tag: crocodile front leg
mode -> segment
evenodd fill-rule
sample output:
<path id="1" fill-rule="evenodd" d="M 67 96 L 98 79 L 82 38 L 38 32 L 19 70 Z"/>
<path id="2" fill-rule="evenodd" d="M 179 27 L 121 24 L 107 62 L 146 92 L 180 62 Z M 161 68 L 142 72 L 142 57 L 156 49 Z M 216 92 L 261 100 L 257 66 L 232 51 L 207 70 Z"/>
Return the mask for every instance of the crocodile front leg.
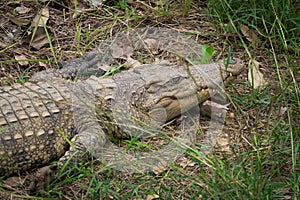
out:
<path id="1" fill-rule="evenodd" d="M 102 126 L 102 124 L 99 120 L 96 114 L 95 101 L 95 92 L 99 93 L 99 92 L 103 93 L 103 99 L 98 99 L 96 100 L 104 102 L 105 96 L 109 97 L 115 87 L 114 81 L 111 79 L 105 79 L 103 82 L 95 77 L 92 77 L 87 80 L 77 82 L 73 88 L 72 103 L 73 116 L 74 122 L 78 132 L 71 140 L 70 149 L 66 152 L 64 156 L 59 159 L 58 163 L 58 167 L 64 170 L 65 169 L 80 163 L 84 159 L 91 157 L 98 160 L 107 165 L 116 165 L 122 161 L 122 165 L 124 165 L 123 153 L 113 144 L 110 141 Z M 109 105 L 102 104 L 102 106 L 107 106 Z"/>
<path id="2" fill-rule="evenodd" d="M 107 61 L 107 63 L 111 63 L 112 61 L 112 57 L 107 57 L 106 60 L 103 56 L 103 52 L 99 50 L 95 50 L 95 51 L 90 52 L 79 58 L 75 58 L 68 62 L 61 62 L 61 69 L 50 69 L 38 72 L 33 75 L 30 80 L 32 82 L 38 82 L 47 81 L 55 79 L 85 79 L 93 75 L 99 77 L 105 73 L 105 68 L 104 70 L 102 66 L 104 61 Z"/>

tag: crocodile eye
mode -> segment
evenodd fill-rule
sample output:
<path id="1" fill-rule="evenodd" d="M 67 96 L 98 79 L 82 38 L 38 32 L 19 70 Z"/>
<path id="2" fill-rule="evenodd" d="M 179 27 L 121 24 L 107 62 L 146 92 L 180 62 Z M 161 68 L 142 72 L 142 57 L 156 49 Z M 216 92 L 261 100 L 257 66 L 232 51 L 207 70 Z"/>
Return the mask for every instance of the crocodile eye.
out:
<path id="1" fill-rule="evenodd" d="M 168 81 L 168 84 L 174 84 L 172 85 L 180 83 L 183 79 L 188 79 L 188 77 L 176 76 L 178 77 L 175 77 Z"/>
<path id="2" fill-rule="evenodd" d="M 168 81 L 168 84 L 177 84 L 181 81 L 183 77 L 178 76 L 176 77 L 175 77 Z"/>
<path id="3" fill-rule="evenodd" d="M 176 78 L 172 78 L 170 81 L 170 82 L 175 84 L 179 82 L 181 79 L 181 77 L 174 77 Z"/>

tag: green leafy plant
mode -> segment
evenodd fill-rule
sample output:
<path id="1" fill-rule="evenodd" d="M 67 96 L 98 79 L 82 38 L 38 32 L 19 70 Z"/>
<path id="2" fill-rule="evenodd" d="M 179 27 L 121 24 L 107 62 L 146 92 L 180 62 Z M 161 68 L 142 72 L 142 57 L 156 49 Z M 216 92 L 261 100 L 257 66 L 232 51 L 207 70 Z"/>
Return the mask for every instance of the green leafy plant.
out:
<path id="1" fill-rule="evenodd" d="M 200 63 L 200 64 L 204 64 L 209 63 L 210 60 L 216 52 L 213 48 L 214 47 L 205 44 L 205 45 L 202 46 L 201 58 Z"/>

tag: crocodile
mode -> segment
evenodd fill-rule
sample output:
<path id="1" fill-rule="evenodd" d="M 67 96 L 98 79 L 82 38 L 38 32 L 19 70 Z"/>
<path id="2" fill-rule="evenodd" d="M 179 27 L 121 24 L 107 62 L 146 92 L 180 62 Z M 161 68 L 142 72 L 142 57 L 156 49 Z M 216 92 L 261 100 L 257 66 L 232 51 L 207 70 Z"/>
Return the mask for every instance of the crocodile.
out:
<path id="1" fill-rule="evenodd" d="M 170 120 L 195 107 L 209 98 L 213 90 L 218 90 L 223 83 L 227 83 L 240 73 L 243 68 L 241 60 L 232 58 L 229 62 L 221 61 L 216 63 L 186 66 L 182 65 L 176 65 L 165 62 L 153 64 L 143 64 L 107 77 L 101 78 L 94 76 L 75 82 L 66 79 L 81 71 L 98 72 L 99 68 L 95 67 L 105 53 L 100 49 L 87 56 L 88 62 L 73 62 L 60 70 L 38 73 L 33 80 L 22 85 L 5 86 L 0 88 L 0 176 L 7 176 L 33 168 L 45 165 L 58 159 L 58 165 L 61 169 L 67 163 L 71 163 L 70 159 L 75 162 L 86 152 L 99 159 L 103 156 L 108 160 L 122 155 L 118 148 L 112 150 L 108 147 L 110 143 L 109 137 L 128 138 L 140 135 L 142 131 L 136 131 L 129 123 L 133 123 L 139 130 L 149 127 L 160 127 Z M 111 56 L 104 58 L 105 63 L 111 62 Z"/>
<path id="2" fill-rule="evenodd" d="M 122 102 L 121 106 L 128 110 L 131 116 L 147 124 L 158 126 L 188 110 L 210 97 L 207 90 L 214 88 L 223 81 L 219 77 L 226 81 L 239 73 L 243 67 L 239 59 L 235 59 L 226 69 L 223 62 L 212 64 L 190 66 L 187 71 L 186 67 L 163 64 L 145 64 L 109 77 L 103 78 L 90 77 L 89 79 L 74 84 L 70 81 L 59 79 L 46 82 L 29 82 L 22 85 L 0 88 L 0 176 L 9 175 L 18 171 L 22 171 L 49 163 L 60 158 L 64 163 L 74 150 L 103 149 L 108 139 L 105 134 L 111 134 L 115 137 L 124 137 L 124 135 L 119 135 L 119 131 L 113 130 L 105 132 L 113 126 L 109 126 L 106 131 L 103 124 L 96 134 L 92 132 L 94 129 L 93 124 L 95 119 L 89 120 L 76 106 L 72 106 L 72 101 L 80 102 L 77 107 L 82 107 L 87 111 L 84 98 L 94 99 L 97 108 L 103 113 L 104 108 L 111 106 L 113 100 Z M 203 74 L 199 74 L 199 69 L 208 76 L 208 80 L 204 81 Z M 72 139 L 73 149 L 68 151 L 70 138 Z M 195 93 L 198 98 L 196 102 L 191 98 Z M 122 90 L 117 91 L 118 95 L 113 94 L 119 86 Z M 121 87 L 125 82 L 129 83 L 125 88 Z M 125 130 L 125 138 L 131 132 Z M 90 91 L 96 97 L 91 97 Z M 162 108 L 166 115 L 162 115 Z M 221 70 L 216 72 L 216 67 Z M 86 94 L 81 97 L 82 92 Z M 216 74 L 221 72 L 221 76 Z M 93 91 L 91 86 L 95 86 Z M 90 112 L 94 112 L 92 108 Z"/>

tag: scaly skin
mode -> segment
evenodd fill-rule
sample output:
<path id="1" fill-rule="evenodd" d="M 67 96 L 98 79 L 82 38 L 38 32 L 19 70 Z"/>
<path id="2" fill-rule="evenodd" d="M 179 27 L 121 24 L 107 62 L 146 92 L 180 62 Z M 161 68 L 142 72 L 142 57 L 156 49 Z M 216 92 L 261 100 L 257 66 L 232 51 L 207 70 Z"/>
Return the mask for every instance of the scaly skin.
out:
<path id="1" fill-rule="evenodd" d="M 48 163 L 59 156 L 62 156 L 64 152 L 68 147 L 66 142 L 59 132 L 60 131 L 70 138 L 75 134 L 75 129 L 72 116 L 70 112 L 71 105 L 69 104 L 71 92 L 69 85 L 66 81 L 61 80 L 57 80 L 52 83 L 26 83 L 25 86 L 5 87 L 0 88 L 0 164 L 0 176 L 7 175 L 19 171 L 23 171 L 33 167 L 39 166 Z"/>
<path id="2" fill-rule="evenodd" d="M 97 158 L 102 156 L 108 140 L 106 135 L 117 137 L 129 137 L 137 134 L 126 123 L 137 123 L 144 122 L 150 126 L 159 127 L 167 121 L 178 116 L 183 112 L 202 102 L 210 97 L 210 90 L 217 87 L 221 84 L 218 68 L 222 66 L 215 64 L 201 65 L 198 69 L 191 67 L 188 73 L 184 67 L 154 64 L 150 65 L 145 65 L 119 73 L 111 77 L 100 79 L 93 77 L 88 78 L 85 74 L 94 73 L 99 76 L 103 73 L 102 65 L 112 65 L 114 58 L 127 58 L 133 53 L 125 49 L 130 46 L 134 49 L 145 48 L 145 44 L 153 54 L 156 50 L 165 50 L 184 58 L 200 59 L 201 46 L 191 38 L 177 32 L 163 28 L 146 27 L 141 29 L 121 33 L 110 41 L 104 41 L 97 50 L 80 58 L 64 64 L 62 69 L 39 72 L 31 79 L 37 83 L 27 83 L 23 86 L 4 87 L 0 88 L 0 176 L 8 176 L 14 173 L 46 164 L 53 160 L 59 159 L 59 166 L 63 165 L 76 151 L 83 152 L 88 151 Z M 79 74 L 83 75 L 87 80 L 76 82 L 74 85 L 63 78 L 74 78 Z M 229 71 L 238 74 L 242 64 L 238 62 L 229 67 Z M 226 82 L 230 75 L 223 70 L 222 77 Z M 73 144 L 67 153 L 69 144 L 66 139 L 72 139 Z M 115 44 L 125 47 L 122 51 L 114 47 Z M 102 113 L 113 114 L 116 119 Z M 199 77 L 199 69 L 203 69 Z M 96 110 L 97 116 L 93 116 Z M 194 99 L 196 94 L 198 100 Z"/>
<path id="3" fill-rule="evenodd" d="M 209 98 L 208 89 L 218 88 L 222 80 L 226 80 L 232 76 L 228 71 L 235 75 L 239 74 L 243 66 L 238 60 L 225 71 L 222 63 L 192 66 L 187 70 L 182 66 L 172 66 L 160 64 L 144 65 L 122 72 L 110 77 L 104 78 L 92 77 L 84 81 L 79 81 L 74 85 L 67 81 L 60 79 L 50 81 L 34 83 L 27 83 L 23 86 L 5 87 L 0 88 L 0 176 L 7 176 L 17 172 L 44 165 L 60 158 L 59 165 L 63 165 L 70 156 L 77 151 L 88 151 L 94 156 L 99 157 L 107 141 L 106 134 L 116 137 L 129 137 L 128 133 L 132 133 L 132 129 L 125 126 L 134 118 L 151 126 L 156 127 L 177 116 Z M 120 118 L 116 120 L 106 116 L 103 111 L 112 113 L 112 109 Z M 72 139 L 73 144 L 68 152 L 68 144 L 66 138 Z M 213 78 L 221 71 L 215 69 L 222 69 L 222 79 Z M 195 94 L 199 97 L 197 101 L 191 98 Z M 98 120 L 92 116 L 96 109 Z M 198 74 L 200 68 L 202 73 Z M 207 75 L 208 79 L 202 74 Z"/>

